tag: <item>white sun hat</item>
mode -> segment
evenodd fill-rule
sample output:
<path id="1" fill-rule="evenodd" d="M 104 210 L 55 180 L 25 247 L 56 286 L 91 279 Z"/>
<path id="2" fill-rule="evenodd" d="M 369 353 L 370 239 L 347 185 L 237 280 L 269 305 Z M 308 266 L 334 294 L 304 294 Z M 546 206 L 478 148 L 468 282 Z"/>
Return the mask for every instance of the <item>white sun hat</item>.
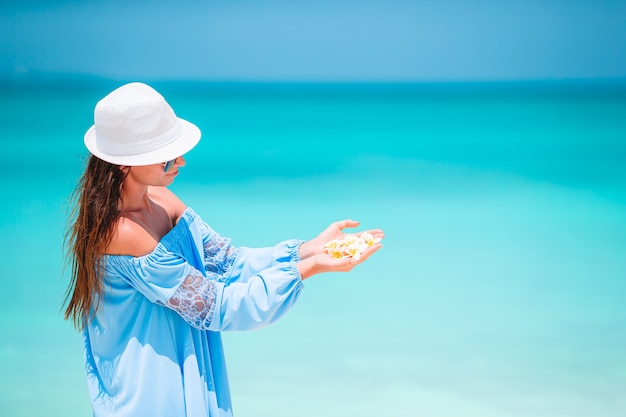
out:
<path id="1" fill-rule="evenodd" d="M 188 152 L 199 142 L 201 135 L 199 128 L 193 124 L 176 116 L 173 110 L 161 95 L 151 87 L 143 83 L 133 82 L 122 86 L 114 90 L 97 103 L 94 112 L 94 124 L 86 133 L 84 139 L 86 147 L 95 156 L 107 162 L 118 165 L 141 166 L 165 162 L 176 158 Z"/>

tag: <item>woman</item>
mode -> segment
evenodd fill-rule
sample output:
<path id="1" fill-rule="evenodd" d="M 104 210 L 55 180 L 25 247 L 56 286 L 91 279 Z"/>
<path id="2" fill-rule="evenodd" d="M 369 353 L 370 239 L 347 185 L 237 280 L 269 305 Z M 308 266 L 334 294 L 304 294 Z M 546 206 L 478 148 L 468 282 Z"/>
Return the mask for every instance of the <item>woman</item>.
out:
<path id="1" fill-rule="evenodd" d="M 160 94 L 143 83 L 130 83 L 116 89 L 97 103 L 94 114 L 94 125 L 85 134 L 85 143 L 91 154 L 86 170 L 73 195 L 75 203 L 66 242 L 73 277 L 67 293 L 65 317 L 83 331 L 87 379 L 95 416 L 228 416 L 232 413 L 220 331 L 253 329 L 271 323 L 283 315 L 297 299 L 304 279 L 323 272 L 349 271 L 381 247 L 382 230 L 368 231 L 375 238 L 358 257 L 331 257 L 325 251 L 325 243 L 345 238 L 344 229 L 357 226 L 358 222 L 347 220 L 335 222 L 311 241 L 288 240 L 269 248 L 234 247 L 228 238 L 219 235 L 167 188 L 185 164 L 184 155 L 198 143 L 201 133 L 196 126 L 178 117 Z"/>

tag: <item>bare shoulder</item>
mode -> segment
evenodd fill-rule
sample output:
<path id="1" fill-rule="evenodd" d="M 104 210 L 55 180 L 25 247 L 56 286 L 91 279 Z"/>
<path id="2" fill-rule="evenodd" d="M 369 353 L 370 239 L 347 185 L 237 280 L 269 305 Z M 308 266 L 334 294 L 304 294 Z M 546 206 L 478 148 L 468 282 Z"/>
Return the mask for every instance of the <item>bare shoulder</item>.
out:
<path id="1" fill-rule="evenodd" d="M 187 208 L 186 204 L 174 193 L 166 187 L 156 186 L 151 186 L 149 189 L 150 198 L 158 205 L 162 207 L 166 210 L 173 224 L 177 223 L 176 222 Z"/>
<path id="2" fill-rule="evenodd" d="M 105 252 L 110 255 L 126 255 L 138 257 L 146 255 L 153 251 L 159 242 L 147 231 L 137 223 L 125 217 L 120 217 L 117 221 L 114 227 L 114 232 L 111 240 Z"/>
<path id="3" fill-rule="evenodd" d="M 186 205 L 172 192 L 165 187 L 150 187 L 148 191 L 152 204 L 157 206 L 151 211 L 144 211 L 121 213 L 114 226 L 112 239 L 106 249 L 106 254 L 113 255 L 143 256 L 152 252 L 156 247 L 160 239 L 175 225 L 186 209 Z"/>

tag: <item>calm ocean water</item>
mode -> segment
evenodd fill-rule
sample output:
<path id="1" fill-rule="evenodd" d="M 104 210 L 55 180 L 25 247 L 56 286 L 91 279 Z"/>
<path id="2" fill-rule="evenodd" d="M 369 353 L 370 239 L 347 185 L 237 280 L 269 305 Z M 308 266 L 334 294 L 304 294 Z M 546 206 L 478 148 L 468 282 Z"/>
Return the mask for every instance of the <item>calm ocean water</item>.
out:
<path id="1" fill-rule="evenodd" d="M 626 91 L 625 85 L 565 83 L 415 85 L 262 85 L 155 83 L 180 116 L 196 123 L 203 130 L 203 142 L 191 152 L 172 189 L 218 231 L 244 246 L 269 245 L 290 237 L 310 238 L 333 220 L 349 217 L 362 221 L 362 228 L 380 227 L 386 230 L 385 248 L 350 274 L 331 274 L 310 279 L 296 307 L 277 324 L 257 331 L 224 334 L 236 417 L 326 416 L 609 417 L 626 415 Z M 84 131 L 91 125 L 94 103 L 118 84 L 3 85 L 0 91 L 0 141 L 4 148 L 0 226 L 0 249 L 4 257 L 0 305 L 0 416 L 90 416 L 82 363 L 81 338 L 60 315 L 67 278 L 63 271 L 62 239 L 65 201 L 82 169 Z"/>

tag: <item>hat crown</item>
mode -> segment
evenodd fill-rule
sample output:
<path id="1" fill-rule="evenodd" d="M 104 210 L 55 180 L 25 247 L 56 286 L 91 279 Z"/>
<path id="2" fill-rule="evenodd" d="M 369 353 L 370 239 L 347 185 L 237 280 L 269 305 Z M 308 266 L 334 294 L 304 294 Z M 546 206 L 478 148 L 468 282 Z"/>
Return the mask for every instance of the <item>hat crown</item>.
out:
<path id="1" fill-rule="evenodd" d="M 112 155 L 131 155 L 153 151 L 170 143 L 178 137 L 182 130 L 177 116 L 162 95 L 146 84 L 136 82 L 127 84 L 113 91 L 97 103 L 94 113 L 94 124 L 98 146 L 102 150 Z"/>

